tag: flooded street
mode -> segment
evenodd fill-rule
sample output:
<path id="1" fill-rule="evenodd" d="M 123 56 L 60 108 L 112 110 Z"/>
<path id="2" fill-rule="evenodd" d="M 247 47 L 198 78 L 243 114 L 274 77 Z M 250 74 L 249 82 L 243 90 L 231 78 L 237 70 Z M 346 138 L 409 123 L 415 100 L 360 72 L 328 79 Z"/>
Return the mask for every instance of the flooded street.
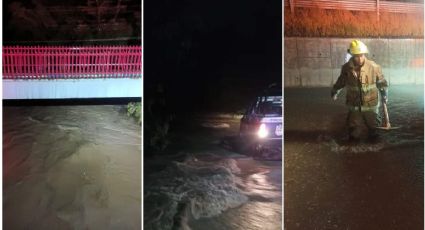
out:
<path id="1" fill-rule="evenodd" d="M 125 105 L 87 105 L 85 106 L 59 106 L 17 107 L 7 106 L 3 107 L 3 223 L 5 229 L 141 229 L 141 127 L 132 118 L 127 117 Z"/>
<path id="2" fill-rule="evenodd" d="M 242 192 L 248 199 L 244 204 L 235 208 L 224 211 L 221 215 L 210 218 L 203 218 L 191 222 L 192 229 L 203 229 L 204 225 L 211 229 L 259 230 L 278 230 L 282 228 L 282 191 L 281 187 L 282 183 L 281 162 L 261 162 L 250 159 L 242 158 L 236 160 L 236 164 L 240 168 L 240 172 L 236 176 L 237 183 Z"/>
<path id="3" fill-rule="evenodd" d="M 400 229 L 419 230 L 423 229 L 423 201 L 424 145 L 423 139 L 424 117 L 423 85 L 418 86 L 390 86 L 388 107 L 391 124 L 401 128 L 389 131 L 380 131 L 382 139 L 378 143 L 350 145 L 341 141 L 346 135 L 344 128 L 347 113 L 344 94 L 335 102 L 330 99 L 330 89 L 285 89 L 285 159 L 284 166 L 285 174 L 284 183 L 285 229 L 343 229 L 351 230 L 374 229 Z"/>
<path id="4" fill-rule="evenodd" d="M 203 115 L 192 119 L 191 125 L 186 123 L 176 128 L 181 131 L 174 134 L 171 145 L 168 150 L 168 160 L 163 160 L 167 157 L 155 157 L 145 160 L 145 192 L 144 229 L 206 229 L 217 230 L 221 229 L 238 230 L 247 229 L 254 230 L 258 229 L 277 230 L 282 228 L 282 166 L 281 161 L 258 161 L 234 151 L 222 143 L 233 138 L 238 134 L 240 117 L 223 114 L 213 114 L 207 116 Z"/>

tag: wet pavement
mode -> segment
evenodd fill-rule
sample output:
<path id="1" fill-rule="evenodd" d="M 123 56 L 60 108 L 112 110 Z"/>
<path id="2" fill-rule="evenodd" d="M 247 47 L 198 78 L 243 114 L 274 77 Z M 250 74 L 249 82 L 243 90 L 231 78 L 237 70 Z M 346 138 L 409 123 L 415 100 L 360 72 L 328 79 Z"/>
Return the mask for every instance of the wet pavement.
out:
<path id="1" fill-rule="evenodd" d="M 127 116 L 125 106 L 94 105 L 90 106 L 37 106 L 3 107 L 3 229 L 141 229 L 141 128 L 134 119 Z"/>
<path id="2" fill-rule="evenodd" d="M 285 89 L 285 104 L 284 187 L 284 217 L 285 229 L 341 229 L 345 230 L 380 229 L 402 229 L 417 230 L 424 229 L 423 196 L 424 149 L 423 134 L 424 123 L 423 86 L 391 86 L 389 94 L 389 115 L 392 126 L 401 126 L 398 130 L 380 131 L 381 139 L 376 143 L 363 143 L 352 145 L 343 141 L 346 134 L 344 128 L 347 111 L 344 104 L 345 100 L 343 95 L 335 102 L 330 99 L 330 89 Z"/>

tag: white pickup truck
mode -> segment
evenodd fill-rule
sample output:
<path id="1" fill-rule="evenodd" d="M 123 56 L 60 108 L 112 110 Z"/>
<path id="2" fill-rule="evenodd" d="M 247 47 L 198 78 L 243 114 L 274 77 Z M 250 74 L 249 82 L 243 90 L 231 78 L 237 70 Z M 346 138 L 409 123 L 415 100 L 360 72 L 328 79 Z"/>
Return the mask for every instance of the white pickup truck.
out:
<path id="1" fill-rule="evenodd" d="M 271 87 L 264 91 L 261 95 L 257 96 L 247 109 L 241 120 L 239 133 L 240 141 L 243 151 L 249 151 L 255 157 L 281 159 L 281 154 L 283 133 L 283 129 L 282 122 L 283 124 L 282 108 L 283 100 L 281 88 Z"/>

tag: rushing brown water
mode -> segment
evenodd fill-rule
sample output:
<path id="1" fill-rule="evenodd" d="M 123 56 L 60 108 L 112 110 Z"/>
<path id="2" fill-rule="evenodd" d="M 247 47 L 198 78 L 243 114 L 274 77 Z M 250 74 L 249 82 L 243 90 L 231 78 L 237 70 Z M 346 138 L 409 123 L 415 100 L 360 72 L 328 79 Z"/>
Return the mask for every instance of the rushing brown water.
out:
<path id="1" fill-rule="evenodd" d="M 3 223 L 5 229 L 141 229 L 141 127 L 131 118 L 127 117 L 124 106 L 101 105 L 103 106 L 58 106 L 36 107 L 3 107 Z"/>

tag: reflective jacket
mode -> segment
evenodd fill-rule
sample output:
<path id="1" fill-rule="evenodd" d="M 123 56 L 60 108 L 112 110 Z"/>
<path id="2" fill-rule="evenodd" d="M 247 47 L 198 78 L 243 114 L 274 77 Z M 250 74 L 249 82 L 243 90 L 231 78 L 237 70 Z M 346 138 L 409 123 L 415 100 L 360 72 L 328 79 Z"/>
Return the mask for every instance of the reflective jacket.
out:
<path id="1" fill-rule="evenodd" d="M 354 66 L 353 57 L 347 63 L 342 66 L 341 73 L 333 87 L 333 91 L 338 91 L 346 86 L 347 93 L 346 94 L 346 105 L 351 106 L 359 107 L 358 106 L 367 107 L 378 106 L 378 96 L 379 90 L 385 90 L 388 86 L 387 82 L 384 78 L 381 67 L 374 62 L 365 58 L 364 64 L 360 70 L 360 77 L 356 72 Z"/>

